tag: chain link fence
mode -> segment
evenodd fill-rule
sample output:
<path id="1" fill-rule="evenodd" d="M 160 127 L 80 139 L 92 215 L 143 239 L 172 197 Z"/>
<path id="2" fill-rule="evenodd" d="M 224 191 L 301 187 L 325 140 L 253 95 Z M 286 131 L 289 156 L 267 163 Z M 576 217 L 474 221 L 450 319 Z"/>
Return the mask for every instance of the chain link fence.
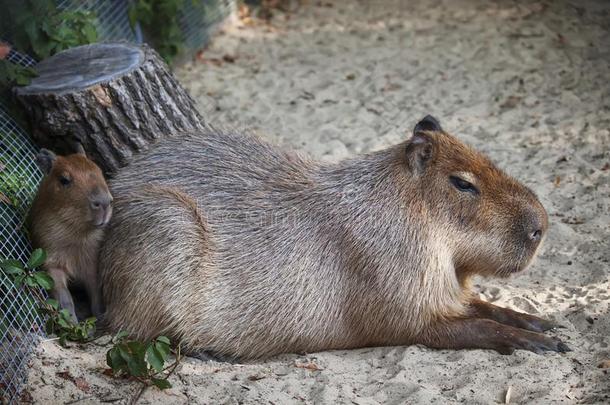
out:
<path id="1" fill-rule="evenodd" d="M 10 109 L 0 103 L 0 260 L 7 258 L 16 259 L 26 262 L 31 250 L 24 228 L 24 220 L 42 175 L 33 160 L 37 149 L 31 142 L 27 134 L 8 113 Z M 20 392 L 27 377 L 27 363 L 30 355 L 44 334 L 42 325 L 44 321 L 37 312 L 35 300 L 24 289 L 16 288 L 11 279 L 0 269 L 0 404 L 18 403 Z M 223 20 L 234 11 L 236 6 L 234 0 L 185 0 L 179 16 L 179 25 L 183 35 L 186 57 L 207 44 L 212 34 Z M 143 42 L 141 31 L 137 25 L 132 30 L 127 13 L 132 0 L 57 0 L 57 7 L 62 10 L 91 11 L 96 17 L 99 41 L 125 41 L 139 43 Z M 6 58 L 9 62 L 27 67 L 35 66 L 37 60 L 12 48 Z M 0 39 L 10 43 L 10 33 L 0 32 Z"/>
<path id="2" fill-rule="evenodd" d="M 0 105 L 0 260 L 7 258 L 16 259 L 26 263 L 31 247 L 23 229 L 25 215 L 42 176 L 33 159 L 36 150 L 26 134 L 8 114 L 4 107 Z M 32 296 L 23 288 L 16 288 L 10 277 L 0 270 L 0 390 L 3 403 L 15 400 L 27 375 L 27 362 L 30 354 L 43 334 L 42 330 L 43 320 L 36 310 L 36 303 Z"/>
<path id="3" fill-rule="evenodd" d="M 210 0 L 198 1 L 186 0 L 184 7 L 181 11 L 179 19 L 179 23 L 184 39 L 184 43 L 188 53 L 192 52 L 197 50 L 209 42 L 211 36 L 220 23 L 235 10 L 236 4 L 234 0 Z"/>

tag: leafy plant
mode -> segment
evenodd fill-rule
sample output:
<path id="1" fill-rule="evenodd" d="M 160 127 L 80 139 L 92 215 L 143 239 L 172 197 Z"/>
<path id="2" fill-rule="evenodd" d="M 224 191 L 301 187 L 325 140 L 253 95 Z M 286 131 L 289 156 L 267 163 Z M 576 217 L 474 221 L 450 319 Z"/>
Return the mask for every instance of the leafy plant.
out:
<path id="1" fill-rule="evenodd" d="M 135 378 L 146 386 L 153 385 L 160 389 L 166 389 L 171 387 L 168 378 L 175 368 L 180 360 L 180 350 L 178 349 L 175 362 L 166 367 L 166 362 L 170 353 L 170 340 L 164 336 L 160 336 L 149 342 L 143 342 L 135 340 L 128 340 L 126 332 L 121 332 L 113 338 L 114 346 L 108 351 L 106 357 L 108 365 L 115 376 L 127 376 Z"/>
<path id="2" fill-rule="evenodd" d="M 75 46 L 93 43 L 97 40 L 96 17 L 92 12 L 86 11 L 60 10 L 54 0 L 13 0 L 4 8 L 5 16 L 1 22 L 0 28 L 4 28 L 4 32 L 9 32 L 17 48 L 25 52 L 30 53 L 42 60 L 58 52 Z"/>
<path id="3" fill-rule="evenodd" d="M 74 322 L 68 310 L 60 308 L 58 302 L 54 299 L 47 299 L 39 308 L 40 313 L 46 315 L 47 319 L 45 323 L 45 332 L 50 335 L 56 335 L 59 339 L 60 345 L 65 346 L 67 341 L 82 342 L 88 342 L 95 330 L 96 318 L 90 317 L 78 323 Z"/>
<path id="4" fill-rule="evenodd" d="M 67 341 L 84 342 L 89 341 L 95 329 L 96 318 L 92 317 L 78 323 L 75 323 L 66 309 L 61 309 L 58 302 L 53 299 L 46 299 L 40 294 L 40 290 L 51 290 L 54 285 L 53 279 L 44 271 L 36 271 L 45 261 L 47 256 L 45 251 L 41 249 L 35 249 L 24 266 L 20 261 L 12 259 L 7 259 L 0 262 L 0 267 L 5 273 L 11 277 L 14 283 L 17 288 L 27 288 L 38 302 L 38 311 L 48 317 L 45 323 L 45 332 L 48 334 L 55 334 L 59 339 L 59 343 L 64 347 Z"/>
<path id="5" fill-rule="evenodd" d="M 35 271 L 35 269 L 43 264 L 46 259 L 46 253 L 41 249 L 35 249 L 32 253 L 28 261 L 25 266 L 17 260 L 11 259 L 6 259 L 0 263 L 0 268 L 2 268 L 6 274 L 12 276 L 16 287 L 20 287 L 23 285 L 33 288 L 49 290 L 53 287 L 53 279 L 45 272 L 39 271 Z"/>
<path id="6" fill-rule="evenodd" d="M 29 149 L 22 146 L 22 142 L 18 133 L 11 131 L 0 129 L 0 205 L 2 215 L 0 215 L 0 229 L 15 229 L 8 222 L 7 211 L 14 213 L 16 222 L 21 222 L 21 218 L 25 215 L 32 197 L 36 191 L 40 177 L 40 173 L 35 168 L 35 166 L 27 165 L 23 162 L 31 161 L 31 153 Z M 3 235 L 0 230 L 0 238 L 9 236 Z"/>
<path id="7" fill-rule="evenodd" d="M 178 23 L 178 11 L 184 6 L 184 0 L 135 0 L 130 6 L 128 14 L 130 23 L 133 29 L 137 21 L 140 23 L 146 38 L 168 64 L 181 52 L 184 38 Z"/>
<path id="8" fill-rule="evenodd" d="M 30 67 L 25 67 L 20 65 L 14 64 L 4 59 L 0 61 L 0 82 L 10 85 L 12 87 L 13 85 L 22 86 L 29 84 L 32 78 L 36 77 L 36 72 Z"/>

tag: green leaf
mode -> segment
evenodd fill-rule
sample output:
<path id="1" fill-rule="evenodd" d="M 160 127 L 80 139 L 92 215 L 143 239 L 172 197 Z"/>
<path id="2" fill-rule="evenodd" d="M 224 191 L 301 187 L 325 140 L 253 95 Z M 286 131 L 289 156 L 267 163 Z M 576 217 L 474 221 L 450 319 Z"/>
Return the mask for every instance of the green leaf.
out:
<path id="1" fill-rule="evenodd" d="M 31 270 L 36 268 L 43 264 L 46 260 L 47 256 L 46 252 L 42 249 L 38 248 L 33 251 L 27 263 L 27 268 Z"/>
<path id="2" fill-rule="evenodd" d="M 57 321 L 58 325 L 63 329 L 68 329 L 72 327 L 73 325 L 73 321 L 71 316 L 68 310 L 66 309 L 61 309 L 59 312 L 59 317 L 58 315 Z"/>
<path id="3" fill-rule="evenodd" d="M 57 310 L 59 309 L 59 304 L 57 300 L 50 298 L 49 297 L 46 301 L 46 305 L 47 304 L 54 309 Z"/>
<path id="4" fill-rule="evenodd" d="M 123 359 L 126 363 L 131 360 L 132 355 L 129 350 L 126 344 L 125 343 L 121 343 L 121 344 L 115 346 Z"/>
<path id="5" fill-rule="evenodd" d="M 146 376 L 146 375 L 148 371 L 146 364 L 143 358 L 136 357 L 132 357 L 127 363 L 128 369 L 129 369 L 129 373 L 134 376 L 141 376 L 139 377 Z"/>
<path id="6" fill-rule="evenodd" d="M 170 339 L 165 336 L 158 336 L 156 339 L 156 341 L 163 343 L 169 346 L 171 344 Z"/>
<path id="7" fill-rule="evenodd" d="M 154 345 L 150 344 L 146 351 L 146 361 L 158 372 L 162 372 L 164 364 L 164 359 L 161 353 L 156 349 Z"/>
<path id="8" fill-rule="evenodd" d="M 5 272 L 6 273 L 10 275 L 17 275 L 24 274 L 25 270 L 21 267 L 15 266 L 8 264 L 4 265 L 3 263 L 2 268 Z"/>
<path id="9" fill-rule="evenodd" d="M 62 347 L 66 347 L 66 337 L 67 339 L 66 333 L 63 333 L 59 335 L 59 343 Z"/>
<path id="10" fill-rule="evenodd" d="M 12 259 L 8 259 L 0 261 L 0 268 L 4 269 L 11 268 L 17 268 L 23 270 L 24 270 L 23 264 L 20 261 Z"/>
<path id="11" fill-rule="evenodd" d="M 146 345 L 143 343 L 139 341 L 129 341 L 131 342 L 127 342 L 127 346 L 134 357 L 137 357 L 143 360 L 144 360 L 146 351 Z"/>
<path id="12" fill-rule="evenodd" d="M 29 275 L 25 277 L 25 284 L 29 287 L 38 287 L 38 285 L 36 279 L 35 280 L 34 276 L 29 276 Z"/>
<path id="13" fill-rule="evenodd" d="M 96 42 L 97 38 L 97 32 L 94 26 L 92 25 L 87 24 L 83 26 L 82 32 L 84 36 L 87 43 L 91 43 Z"/>
<path id="14" fill-rule="evenodd" d="M 16 276 L 14 280 L 15 286 L 19 288 L 20 287 L 21 287 L 23 283 L 25 278 L 26 278 L 26 274 L 24 273 Z"/>
<path id="15" fill-rule="evenodd" d="M 171 385 L 167 379 L 165 379 L 151 378 L 151 382 L 158 388 L 162 390 L 166 389 L 171 388 Z"/>
<path id="16" fill-rule="evenodd" d="M 53 280 L 49 274 L 45 272 L 35 272 L 33 275 L 36 281 L 39 286 L 46 290 L 50 290 L 52 289 L 54 285 L 54 281 Z"/>
<path id="17" fill-rule="evenodd" d="M 122 342 L 125 338 L 129 336 L 129 333 L 125 331 L 120 331 L 113 337 L 112 342 L 116 344 Z"/>
<path id="18" fill-rule="evenodd" d="M 170 353 L 170 347 L 164 343 L 159 342 L 155 342 L 154 347 L 155 345 L 155 349 L 159 352 L 165 362 Z"/>
<path id="19" fill-rule="evenodd" d="M 106 354 L 106 361 L 108 366 L 112 369 L 114 373 L 118 373 L 122 371 L 125 371 L 126 363 L 121 354 L 118 347 L 112 347 Z"/>
<path id="20" fill-rule="evenodd" d="M 49 318 L 45 323 L 45 332 L 47 335 L 51 335 L 55 333 L 55 323 L 53 319 L 51 318 Z"/>
<path id="21" fill-rule="evenodd" d="M 126 344 L 131 354 L 130 360 L 127 362 L 131 374 L 135 376 L 146 376 L 148 369 L 145 360 L 146 346 L 142 342 L 136 341 L 131 341 Z"/>

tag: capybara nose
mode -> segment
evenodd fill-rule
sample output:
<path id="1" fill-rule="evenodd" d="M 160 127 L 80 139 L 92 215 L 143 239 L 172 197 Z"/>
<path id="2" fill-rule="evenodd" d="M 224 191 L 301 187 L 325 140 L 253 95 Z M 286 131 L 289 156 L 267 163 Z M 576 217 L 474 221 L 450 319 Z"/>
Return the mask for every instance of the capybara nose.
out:
<path id="1" fill-rule="evenodd" d="M 95 210 L 100 209 L 106 210 L 111 204 L 113 200 L 111 196 L 99 196 L 94 198 L 90 201 L 91 207 L 91 208 Z"/>
<path id="2" fill-rule="evenodd" d="M 528 241 L 536 246 L 541 241 L 544 235 L 547 225 L 547 221 L 545 216 L 536 213 L 532 213 L 527 217 L 529 217 L 526 222 L 525 229 Z"/>
<path id="3" fill-rule="evenodd" d="M 537 229 L 531 232 L 530 232 L 528 236 L 531 241 L 536 243 L 540 241 L 542 237 L 543 232 L 541 229 Z"/>
<path id="4" fill-rule="evenodd" d="M 112 215 L 112 203 L 113 199 L 111 195 L 107 194 L 108 195 L 99 195 L 95 197 L 90 200 L 90 205 L 93 217 L 93 222 L 96 227 L 101 227 L 105 226 L 109 222 Z"/>

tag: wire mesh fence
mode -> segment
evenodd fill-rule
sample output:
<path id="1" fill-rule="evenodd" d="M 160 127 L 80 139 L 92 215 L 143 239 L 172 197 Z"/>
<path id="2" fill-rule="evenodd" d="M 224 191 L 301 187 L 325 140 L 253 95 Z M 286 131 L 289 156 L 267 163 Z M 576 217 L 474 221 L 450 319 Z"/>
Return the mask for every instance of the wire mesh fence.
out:
<path id="1" fill-rule="evenodd" d="M 209 42 L 210 37 L 218 25 L 220 23 L 235 10 L 235 0 L 209 0 L 189 1 L 187 0 L 180 14 L 179 24 L 184 37 L 184 41 L 187 51 L 197 50 Z"/>
<path id="2" fill-rule="evenodd" d="M 141 38 L 137 38 L 135 31 L 131 28 L 128 16 L 129 0 L 59 0 L 57 4 L 60 9 L 75 11 L 89 11 L 94 14 L 98 22 L 97 27 L 99 38 L 105 41 L 110 41 L 121 40 L 133 42 L 141 42 Z"/>
<path id="3" fill-rule="evenodd" d="M 36 149 L 26 134 L 7 113 L 4 107 L 0 104 L 0 261 L 9 258 L 25 262 L 31 249 L 29 242 L 24 231 L 24 220 L 27 210 L 42 176 L 33 159 Z M 11 402 L 15 400 L 25 379 L 27 370 L 26 366 L 29 356 L 42 334 L 43 318 L 37 313 L 35 299 L 22 288 L 17 288 L 7 274 L 0 270 L 0 392 L 3 398 L 1 402 Z"/>

